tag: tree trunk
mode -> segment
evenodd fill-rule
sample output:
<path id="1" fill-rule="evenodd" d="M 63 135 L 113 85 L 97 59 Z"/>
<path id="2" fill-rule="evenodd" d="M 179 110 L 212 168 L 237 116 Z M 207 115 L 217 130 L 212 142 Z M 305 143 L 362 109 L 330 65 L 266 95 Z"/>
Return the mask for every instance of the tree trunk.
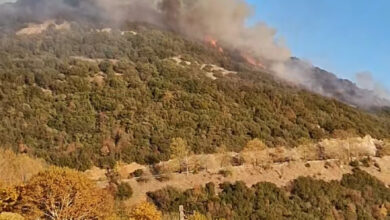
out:
<path id="1" fill-rule="evenodd" d="M 188 157 L 187 155 L 185 159 L 186 161 L 186 174 L 188 177 L 189 173 L 189 168 L 188 161 Z"/>

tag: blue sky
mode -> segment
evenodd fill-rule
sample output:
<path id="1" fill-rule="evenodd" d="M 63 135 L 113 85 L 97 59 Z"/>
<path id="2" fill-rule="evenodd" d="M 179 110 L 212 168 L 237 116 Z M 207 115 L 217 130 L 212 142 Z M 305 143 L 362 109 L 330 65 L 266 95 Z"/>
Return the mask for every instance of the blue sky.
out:
<path id="1" fill-rule="evenodd" d="M 344 0 L 245 0 L 255 7 L 255 14 L 251 21 L 263 21 L 278 30 L 278 36 L 283 38 L 288 46 L 292 51 L 294 56 L 310 60 L 313 64 L 333 72 L 341 77 L 353 80 L 356 73 L 364 71 L 370 71 L 375 79 L 389 89 L 390 87 L 390 0 Z"/>

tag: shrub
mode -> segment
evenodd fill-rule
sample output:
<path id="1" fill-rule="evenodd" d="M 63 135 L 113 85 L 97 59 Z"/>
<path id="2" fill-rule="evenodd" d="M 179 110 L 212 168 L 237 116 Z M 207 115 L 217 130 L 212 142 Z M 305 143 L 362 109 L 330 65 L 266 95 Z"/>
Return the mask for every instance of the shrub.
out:
<path id="1" fill-rule="evenodd" d="M 138 169 L 136 170 L 131 174 L 135 177 L 141 177 L 142 176 L 144 172 L 143 169 Z"/>
<path id="2" fill-rule="evenodd" d="M 372 162 L 372 159 L 370 157 L 364 158 L 359 161 L 362 163 L 364 167 L 370 167 Z"/>
<path id="3" fill-rule="evenodd" d="M 372 201 L 378 204 L 385 202 L 390 202 L 390 190 L 386 187 L 384 183 L 374 177 L 370 175 L 366 172 L 357 168 L 354 169 L 352 174 L 347 174 L 343 175 L 343 177 L 341 181 L 341 185 L 355 190 L 362 191 L 363 197 L 369 201 Z"/>
<path id="4" fill-rule="evenodd" d="M 232 157 L 231 161 L 231 165 L 234 166 L 240 166 L 244 164 L 245 162 L 244 156 L 243 158 L 241 155 L 237 155 L 239 156 Z"/>
<path id="5" fill-rule="evenodd" d="M 18 202 L 20 199 L 20 190 L 15 187 L 11 187 L 1 186 L 1 183 L 0 185 L 0 213 L 5 212 L 13 212 L 17 210 Z"/>
<path id="6" fill-rule="evenodd" d="M 354 160 L 350 162 L 349 165 L 356 168 L 357 167 L 359 166 L 359 161 L 358 160 Z"/>
<path id="7" fill-rule="evenodd" d="M 221 170 L 217 173 L 219 174 L 226 178 L 227 177 L 229 177 L 233 175 L 232 171 L 224 169 Z"/>
<path id="8" fill-rule="evenodd" d="M 147 202 L 142 202 L 131 209 L 129 213 L 130 220 L 161 220 L 161 212 L 157 210 L 155 206 L 154 205 Z"/>
<path id="9" fill-rule="evenodd" d="M 196 211 L 195 210 L 194 214 L 193 214 L 190 216 L 189 216 L 188 220 L 208 220 L 208 218 L 204 215 Z"/>
<path id="10" fill-rule="evenodd" d="M 125 200 L 130 198 L 133 194 L 133 190 L 131 186 L 127 183 L 126 183 L 123 182 L 118 185 L 117 190 L 115 194 L 115 197 L 120 200 Z"/>
<path id="11" fill-rule="evenodd" d="M 255 138 L 257 139 L 254 139 L 248 142 L 244 148 L 245 151 L 261 151 L 266 149 L 267 147 L 264 143 L 264 142 L 259 139 Z"/>

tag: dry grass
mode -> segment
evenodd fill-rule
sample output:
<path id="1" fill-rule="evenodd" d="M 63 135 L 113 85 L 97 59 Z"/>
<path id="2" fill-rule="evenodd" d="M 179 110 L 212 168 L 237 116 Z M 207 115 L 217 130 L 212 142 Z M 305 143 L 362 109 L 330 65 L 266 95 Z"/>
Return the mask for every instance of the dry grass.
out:
<path id="1" fill-rule="evenodd" d="M 383 156 L 390 156 L 390 139 L 385 139 L 383 142 L 378 144 L 378 155 L 382 157 Z"/>
<path id="2" fill-rule="evenodd" d="M 40 159 L 35 159 L 23 154 L 17 154 L 10 150 L 6 150 L 0 149 L 0 182 L 6 184 L 13 185 L 23 183 L 39 172 L 44 170 L 48 168 L 48 167 L 44 161 Z"/>
<path id="3" fill-rule="evenodd" d="M 337 159 L 341 160 L 348 163 L 350 159 L 356 157 L 363 157 L 372 156 L 370 157 L 376 156 L 377 152 L 377 148 L 376 146 L 379 141 L 374 139 L 369 136 L 362 138 L 358 137 L 342 139 L 330 139 L 324 140 L 318 144 L 321 149 L 323 156 L 327 159 Z"/>
<path id="4" fill-rule="evenodd" d="M 16 35 L 33 35 L 40 34 L 47 30 L 48 30 L 48 28 L 52 26 L 54 29 L 59 30 L 70 30 L 71 26 L 68 22 L 65 22 L 61 24 L 56 24 L 54 20 L 48 20 L 41 24 L 29 24 L 28 27 L 22 29 L 17 32 Z"/>
<path id="5" fill-rule="evenodd" d="M 313 144 L 305 144 L 296 148 L 296 150 L 298 154 L 299 155 L 301 160 L 306 161 L 311 161 L 320 159 L 319 156 L 319 150 L 317 146 Z"/>

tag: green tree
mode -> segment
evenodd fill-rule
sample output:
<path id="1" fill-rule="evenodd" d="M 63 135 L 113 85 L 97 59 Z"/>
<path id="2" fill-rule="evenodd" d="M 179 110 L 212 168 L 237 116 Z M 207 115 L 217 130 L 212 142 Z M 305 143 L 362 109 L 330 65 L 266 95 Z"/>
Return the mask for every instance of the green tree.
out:
<path id="1" fill-rule="evenodd" d="M 116 197 L 120 200 L 124 200 L 128 199 L 132 196 L 133 192 L 132 187 L 127 183 L 121 183 L 117 186 Z"/>

